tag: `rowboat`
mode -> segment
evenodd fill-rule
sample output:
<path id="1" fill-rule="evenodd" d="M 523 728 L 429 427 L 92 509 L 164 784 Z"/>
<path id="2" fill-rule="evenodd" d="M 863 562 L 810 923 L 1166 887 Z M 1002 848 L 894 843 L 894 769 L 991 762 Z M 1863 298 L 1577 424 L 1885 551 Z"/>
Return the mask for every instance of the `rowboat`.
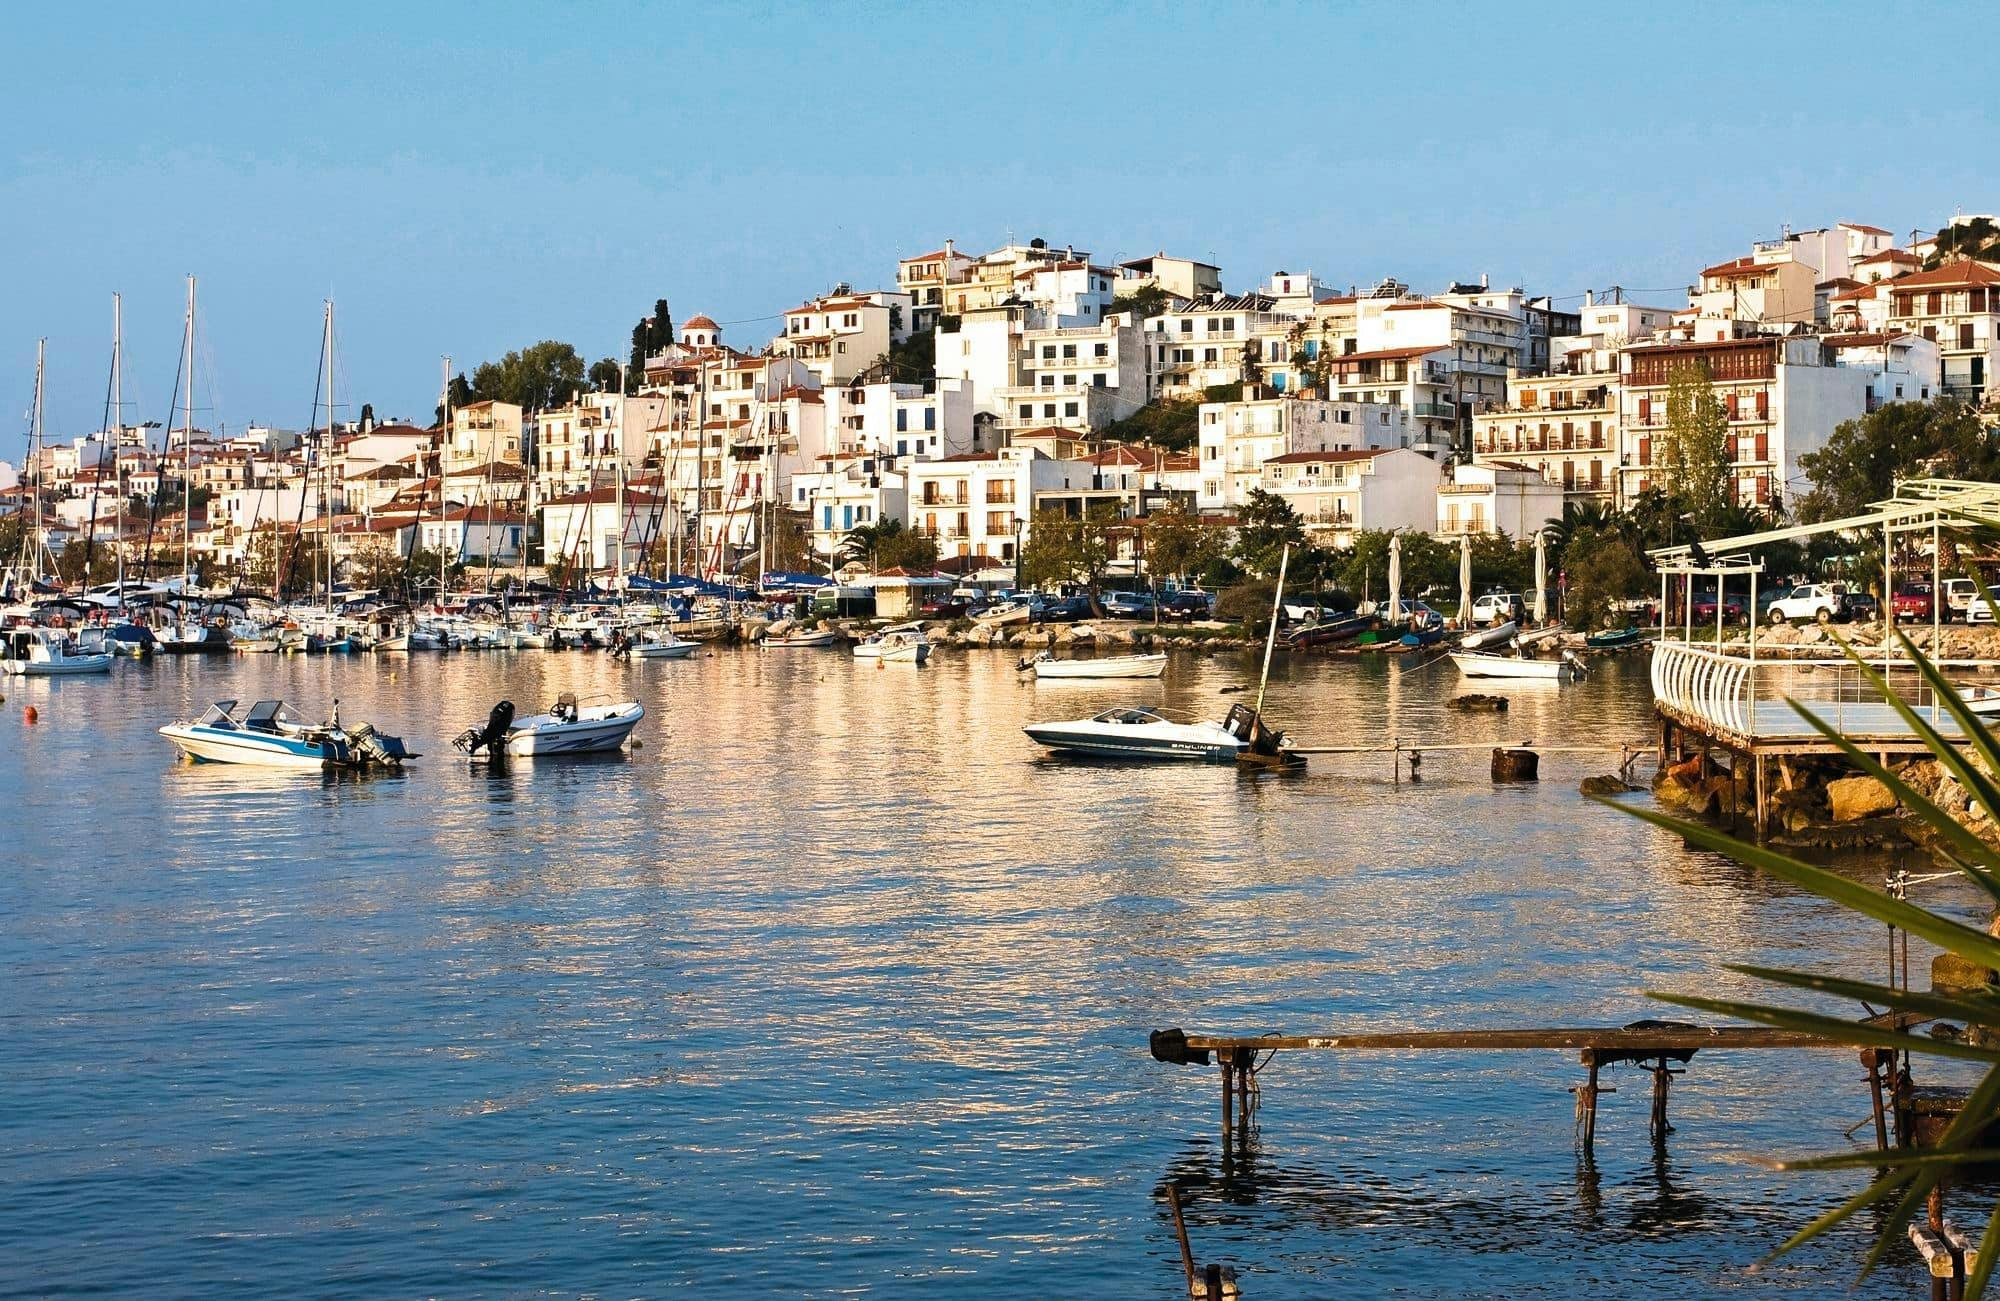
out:
<path id="1" fill-rule="evenodd" d="M 825 647 L 834 644 L 838 634 L 832 630 L 814 630 L 788 633 L 777 637 L 765 637 L 760 644 L 772 649 Z"/>
<path id="2" fill-rule="evenodd" d="M 1635 626 L 1629 626 L 1622 629 L 1589 634 L 1585 640 L 1586 646 L 1593 649 L 1614 649 L 1628 647 L 1639 643 L 1645 635 L 1643 630 Z"/>
<path id="3" fill-rule="evenodd" d="M 1049 652 L 1045 651 L 1022 663 L 1020 668 L 1031 669 L 1037 679 L 1073 680 L 1088 679 L 1134 679 L 1157 678 L 1163 674 L 1168 658 L 1165 653 L 1110 656 L 1081 659 L 1057 659 Z"/>
<path id="4" fill-rule="evenodd" d="M 1293 649 L 1307 649 L 1351 639 L 1374 626 L 1375 616 L 1352 614 L 1339 616 L 1299 627 L 1286 634 L 1285 643 Z"/>
<path id="5" fill-rule="evenodd" d="M 1498 655 L 1475 652 L 1453 651 L 1450 657 L 1463 674 L 1470 677 L 1485 677 L 1554 680 L 1581 675 L 1583 669 L 1571 653 L 1554 659 L 1534 659 L 1518 656 Z"/>
<path id="6" fill-rule="evenodd" d="M 1987 718 L 2000 717 L 2000 691 L 1981 686 L 1966 686 L 1959 690 L 1960 697 L 1973 714 Z"/>
<path id="7" fill-rule="evenodd" d="M 1493 646 L 1504 645 L 1515 636 L 1518 630 L 1518 624 L 1511 620 L 1491 627 L 1470 632 L 1459 639 L 1460 648 L 1466 650 L 1478 650 Z"/>

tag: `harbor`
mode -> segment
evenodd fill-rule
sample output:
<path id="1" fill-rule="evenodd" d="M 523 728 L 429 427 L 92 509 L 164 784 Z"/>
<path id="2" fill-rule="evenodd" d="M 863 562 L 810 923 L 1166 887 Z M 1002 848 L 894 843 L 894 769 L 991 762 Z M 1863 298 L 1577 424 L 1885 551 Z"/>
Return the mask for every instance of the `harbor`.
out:
<path id="1" fill-rule="evenodd" d="M 1846 1185 L 1746 1164 L 1741 1153 L 1821 1150 L 1870 1114 L 1853 1052 L 1704 1052 L 1674 1096 L 1670 1145 L 1649 1141 L 1645 1071 L 1610 1067 L 1587 1164 L 1568 1120 L 1581 1072 L 1572 1054 L 1288 1053 L 1269 1102 L 1226 1148 L 1215 1122 L 1215 1075 L 1151 1061 L 1145 1036 L 1163 1025 L 1294 1033 L 1357 1020 L 1413 1032 L 1516 1025 L 1621 1025 L 1659 1013 L 1646 988 L 1749 994 L 1726 961 L 1879 966 L 1880 928 L 1583 799 L 1578 783 L 1614 767 L 1605 738 L 1648 738 L 1655 717 L 1644 657 L 1605 657 L 1581 681 L 1504 683 L 1505 713 L 1453 710 L 1466 685 L 1446 661 L 1277 655 L 1264 712 L 1309 740 L 1453 739 L 1412 772 L 1385 753 L 1319 754 L 1297 772 L 1049 759 L 1022 726 L 1132 703 L 1214 718 L 1258 678 L 1257 651 L 1173 656 L 1160 679 L 1037 683 L 1007 650 L 948 650 L 898 670 L 841 652 L 718 645 L 666 664 L 588 653 L 160 656 L 95 679 L 9 679 L 0 720 L 0 796 L 25 809 L 55 791 L 120 790 L 87 838 L 54 819 L 20 820 L 17 870 L 0 883 L 0 956 L 10 973 L 8 1110 L 24 1269 L 124 1291 L 167 1271 L 201 1292 L 251 1294 L 276 1270 L 308 1290 L 645 1290 L 667 1274 L 726 1292 L 819 1292 L 829 1275 L 885 1295 L 978 1294 L 1061 1278 L 1071 1294 L 1170 1296 L 1182 1259 L 1160 1186 L 1172 1182 L 1201 1259 L 1229 1262 L 1248 1296 L 1314 1295 L 1322 1260 L 1421 1289 L 1532 1293 L 1551 1272 L 1669 1281 L 1687 1290 L 1844 1287 L 1867 1235 L 1846 1230 L 1753 1276 L 1744 1271 Z M 361 777 L 177 762 L 155 727 L 223 698 L 332 702 L 424 752 L 400 772 Z M 642 702 L 641 746 L 608 756 L 475 764 L 444 743 L 500 699 L 547 703 L 562 697 Z M 1540 781 L 1493 784 L 1486 745 L 1541 744 Z M 1904 1297 L 1922 1267 L 1910 1251 L 1858 1293 Z M 1979 919 L 1972 892 L 1944 884 L 1926 902 Z M 111 1163 L 105 1141 L 146 1136 Z"/>

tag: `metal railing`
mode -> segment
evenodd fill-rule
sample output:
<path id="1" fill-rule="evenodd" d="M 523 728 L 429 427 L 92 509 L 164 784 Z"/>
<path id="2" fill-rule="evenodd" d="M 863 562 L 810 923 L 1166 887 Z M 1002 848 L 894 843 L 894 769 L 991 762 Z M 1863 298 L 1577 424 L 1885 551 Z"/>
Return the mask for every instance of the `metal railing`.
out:
<path id="1" fill-rule="evenodd" d="M 1652 688 L 1659 703 L 1740 737 L 1815 737 L 1815 731 L 1785 703 L 1797 701 L 1835 729 L 1883 736 L 1885 724 L 1896 735 L 1910 735 L 1907 724 L 1886 709 L 1887 699 L 1853 663 L 1843 658 L 1796 658 L 1752 659 L 1744 642 L 1717 649 L 1670 637 L 1655 644 L 1651 667 Z M 1870 670 L 1883 675 L 1893 693 L 1948 736 L 1956 735 L 1957 727 L 1914 666 L 1906 661 L 1871 659 Z"/>

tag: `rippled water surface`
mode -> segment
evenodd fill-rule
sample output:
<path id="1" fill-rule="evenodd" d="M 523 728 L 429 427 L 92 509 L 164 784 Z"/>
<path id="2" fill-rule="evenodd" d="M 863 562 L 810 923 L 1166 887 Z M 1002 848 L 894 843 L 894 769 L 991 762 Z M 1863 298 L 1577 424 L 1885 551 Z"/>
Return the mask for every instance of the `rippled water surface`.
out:
<path id="1" fill-rule="evenodd" d="M 1482 751 L 1430 753 L 1414 785 L 1377 755 L 1317 759 L 1302 777 L 1042 761 L 1018 728 L 1132 699 L 1219 716 L 1248 658 L 1177 659 L 1160 684 L 1022 684 L 1005 653 L 946 653 L 924 670 L 867 667 L 835 652 L 721 650 L 684 663 L 619 664 L 583 654 L 121 662 L 109 682 L 2 682 L 0 917 L 0 1291 L 340 1295 L 647 1293 L 1174 1297 L 1181 1281 L 1163 1183 L 1182 1183 L 1197 1257 L 1235 1263 L 1251 1296 L 1821 1294 L 1850 1281 L 1871 1225 L 1749 1274 L 1787 1232 L 1858 1184 L 1768 1172 L 1743 1155 L 1832 1149 L 1868 1109 L 1852 1053 L 1703 1055 L 1677 1085 L 1664 1155 L 1646 1140 L 1646 1076 L 1614 1070 L 1593 1169 L 1572 1144 L 1573 1054 L 1281 1056 L 1262 1076 L 1263 1105 L 1248 1149 L 1222 1154 L 1215 1072 L 1153 1063 L 1145 1035 L 1161 1025 L 1243 1031 L 1622 1022 L 1662 1012 L 1646 988 L 1746 992 L 1724 961 L 1824 964 L 1877 975 L 1881 931 L 1579 798 L 1576 781 L 1616 760 L 1551 752 L 1537 786 L 1492 787 Z M 1550 746 L 1644 741 L 1651 723 L 1640 664 L 1613 665 L 1579 686 L 1509 685 L 1505 717 L 1447 714 L 1451 668 L 1317 661 L 1279 672 L 1268 710 L 1307 742 L 1535 740 Z M 154 727 L 218 698 L 269 695 L 403 734 L 426 756 L 405 777 L 337 780 L 178 763 Z M 609 759 L 470 767 L 446 743 L 504 695 L 527 709 L 563 690 L 647 704 L 639 751 Z M 1862 1295 L 1909 1296 L 1922 1279 L 1901 1255 Z"/>

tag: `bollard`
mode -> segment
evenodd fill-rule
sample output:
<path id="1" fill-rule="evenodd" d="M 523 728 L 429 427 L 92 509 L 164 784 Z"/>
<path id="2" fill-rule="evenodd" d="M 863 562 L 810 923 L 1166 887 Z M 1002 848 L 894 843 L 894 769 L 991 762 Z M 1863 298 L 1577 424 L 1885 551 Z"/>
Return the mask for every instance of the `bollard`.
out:
<path id="1" fill-rule="evenodd" d="M 1491 765 L 1491 780 L 1495 782 L 1538 781 L 1538 754 L 1531 750 L 1501 747 L 1497 747 L 1492 750 Z"/>

